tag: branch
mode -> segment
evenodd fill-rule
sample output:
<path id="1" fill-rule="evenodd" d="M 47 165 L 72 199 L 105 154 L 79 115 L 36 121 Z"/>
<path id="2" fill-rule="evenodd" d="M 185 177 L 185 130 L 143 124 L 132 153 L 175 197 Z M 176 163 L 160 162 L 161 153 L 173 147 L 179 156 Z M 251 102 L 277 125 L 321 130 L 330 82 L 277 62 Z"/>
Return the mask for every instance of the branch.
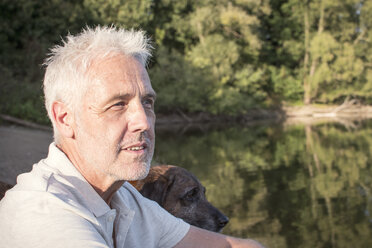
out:
<path id="1" fill-rule="evenodd" d="M 336 113 L 341 111 L 342 110 L 346 109 L 359 102 L 355 99 L 349 100 L 349 96 L 347 96 L 343 103 L 332 111 L 332 113 Z"/>
<path id="2" fill-rule="evenodd" d="M 354 39 L 353 45 L 356 45 L 359 41 L 363 39 L 363 38 L 366 33 L 366 29 L 364 29 L 358 36 L 355 40 Z"/>

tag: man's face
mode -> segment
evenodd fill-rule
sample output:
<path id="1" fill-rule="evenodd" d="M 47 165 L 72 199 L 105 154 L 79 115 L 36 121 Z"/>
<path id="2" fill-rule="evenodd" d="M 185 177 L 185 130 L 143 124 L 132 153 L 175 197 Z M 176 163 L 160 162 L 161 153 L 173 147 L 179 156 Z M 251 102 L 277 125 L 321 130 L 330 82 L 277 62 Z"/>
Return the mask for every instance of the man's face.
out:
<path id="1" fill-rule="evenodd" d="M 144 178 L 147 174 L 149 169 L 154 150 L 155 136 L 154 132 L 155 118 L 154 107 L 155 93 L 151 86 L 149 77 L 144 67 L 134 58 L 122 55 L 118 55 L 108 59 L 97 61 L 90 68 L 88 73 L 93 82 L 89 83 L 89 88 L 83 97 L 81 106 L 76 106 L 76 128 L 75 137 L 80 158 L 94 176 L 103 175 L 118 180 L 135 180 Z"/>

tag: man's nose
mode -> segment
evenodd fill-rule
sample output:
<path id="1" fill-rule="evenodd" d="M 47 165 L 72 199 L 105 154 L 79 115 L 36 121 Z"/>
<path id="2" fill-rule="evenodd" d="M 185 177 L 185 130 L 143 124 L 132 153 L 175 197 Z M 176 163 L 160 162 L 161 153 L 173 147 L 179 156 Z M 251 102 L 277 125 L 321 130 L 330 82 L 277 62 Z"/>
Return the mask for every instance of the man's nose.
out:
<path id="1" fill-rule="evenodd" d="M 151 126 L 150 121 L 142 104 L 140 103 L 136 103 L 131 106 L 129 111 L 128 112 L 128 117 L 129 121 L 128 125 L 128 129 L 133 132 L 141 132 L 149 130 Z"/>

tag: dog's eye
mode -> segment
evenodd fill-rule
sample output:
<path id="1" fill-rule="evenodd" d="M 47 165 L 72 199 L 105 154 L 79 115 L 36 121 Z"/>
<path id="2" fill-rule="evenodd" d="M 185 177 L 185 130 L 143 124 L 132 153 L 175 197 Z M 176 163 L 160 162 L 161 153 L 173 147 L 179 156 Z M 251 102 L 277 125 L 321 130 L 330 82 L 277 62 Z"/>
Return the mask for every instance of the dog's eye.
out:
<path id="1" fill-rule="evenodd" d="M 184 197 L 185 200 L 191 201 L 196 197 L 197 197 L 199 190 L 198 188 L 195 188 L 193 189 L 189 191 L 188 191 Z"/>

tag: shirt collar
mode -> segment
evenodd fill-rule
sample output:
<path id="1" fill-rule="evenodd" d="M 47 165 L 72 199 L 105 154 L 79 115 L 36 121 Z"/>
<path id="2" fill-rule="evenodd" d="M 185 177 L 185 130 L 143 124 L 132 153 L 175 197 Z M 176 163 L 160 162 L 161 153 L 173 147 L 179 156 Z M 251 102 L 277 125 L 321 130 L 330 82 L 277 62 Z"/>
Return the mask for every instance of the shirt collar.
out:
<path id="1" fill-rule="evenodd" d="M 76 168 L 68 158 L 65 153 L 58 148 L 54 142 L 50 144 L 48 156 L 45 161 L 47 165 L 59 171 L 59 176 L 62 176 L 74 186 L 72 190 L 79 195 L 83 205 L 87 208 L 97 217 L 103 216 L 108 213 L 111 209 L 106 203 L 94 189 L 86 180 Z"/>

